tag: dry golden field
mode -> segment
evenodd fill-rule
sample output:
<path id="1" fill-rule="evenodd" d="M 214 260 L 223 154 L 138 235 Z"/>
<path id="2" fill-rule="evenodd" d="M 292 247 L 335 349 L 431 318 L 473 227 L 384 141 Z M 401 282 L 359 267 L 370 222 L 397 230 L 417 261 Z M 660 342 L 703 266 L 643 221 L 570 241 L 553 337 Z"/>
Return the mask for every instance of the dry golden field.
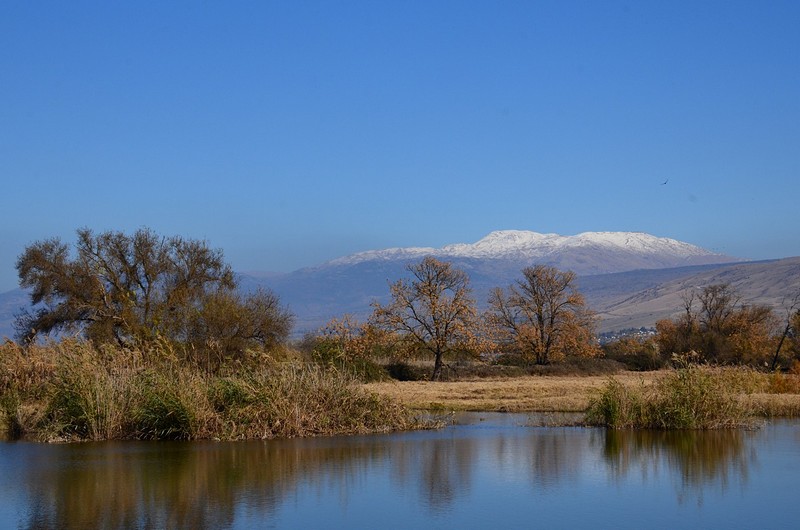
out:
<path id="1" fill-rule="evenodd" d="M 462 411 L 497 411 L 520 412 L 536 411 L 549 412 L 576 412 L 585 410 L 593 393 L 598 392 L 608 380 L 610 376 L 529 376 L 525 377 L 446 382 L 434 382 L 422 381 L 369 383 L 365 385 L 368 390 L 391 397 L 413 409 L 440 409 Z M 659 372 L 623 372 L 612 376 L 625 385 L 649 385 L 659 377 Z"/>
<path id="2" fill-rule="evenodd" d="M 524 412 L 580 412 L 585 411 L 592 396 L 598 393 L 611 377 L 625 385 L 651 385 L 666 373 L 662 372 L 623 372 L 610 376 L 605 375 L 589 376 L 532 376 L 512 378 L 482 379 L 454 382 L 400 381 L 369 383 L 364 385 L 369 391 L 388 396 L 416 410 L 491 411 Z M 775 393 L 765 388 L 754 388 L 741 391 L 742 399 L 750 400 L 765 416 L 800 416 L 800 394 L 793 391 L 786 393 Z"/>

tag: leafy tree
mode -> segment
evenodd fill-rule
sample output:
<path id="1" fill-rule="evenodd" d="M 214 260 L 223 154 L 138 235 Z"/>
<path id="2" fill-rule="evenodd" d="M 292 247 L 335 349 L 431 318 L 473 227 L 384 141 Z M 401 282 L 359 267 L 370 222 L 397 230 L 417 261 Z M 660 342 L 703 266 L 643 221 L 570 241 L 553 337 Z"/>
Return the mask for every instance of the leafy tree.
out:
<path id="1" fill-rule="evenodd" d="M 758 364 L 765 362 L 774 350 L 774 334 L 777 322 L 773 311 L 768 306 L 742 304 L 734 289 L 728 284 L 716 284 L 704 287 L 699 293 L 691 292 L 684 295 L 684 312 L 678 319 L 658 321 L 657 326 L 657 338 L 661 351 L 675 353 L 696 352 L 706 362 Z"/>
<path id="2" fill-rule="evenodd" d="M 247 350 L 255 346 L 268 350 L 272 349 L 285 341 L 291 331 L 293 317 L 290 312 L 281 306 L 278 296 L 269 290 L 260 289 L 245 295 L 232 290 L 218 290 L 211 293 L 204 299 L 201 306 L 190 312 L 185 324 L 185 330 L 175 337 L 181 342 L 189 346 L 186 354 L 192 354 L 198 364 L 207 364 L 211 367 L 219 367 L 225 360 L 240 359 Z"/>
<path id="3" fill-rule="evenodd" d="M 645 370 L 655 370 L 661 368 L 665 364 L 665 360 L 660 354 L 659 347 L 654 338 L 650 337 L 623 336 L 602 346 L 602 350 L 606 358 L 615 360 L 624 364 L 628 369 L 644 371 Z"/>
<path id="4" fill-rule="evenodd" d="M 440 380 L 444 356 L 459 348 L 470 349 L 476 340 L 477 316 L 475 302 L 471 297 L 469 278 L 466 273 L 453 267 L 451 263 L 440 261 L 432 257 L 426 257 L 420 263 L 406 267 L 413 277 L 411 281 L 401 279 L 390 286 L 391 301 L 386 305 L 374 304 L 373 321 L 377 326 L 387 331 L 399 334 L 402 339 L 432 354 L 434 358 L 434 367 L 431 380 Z"/>
<path id="5" fill-rule="evenodd" d="M 215 343 L 225 355 L 239 353 L 250 344 L 269 346 L 287 337 L 292 318 L 279 304 L 276 295 L 262 291 L 244 298 L 236 292 L 236 283 L 230 266 L 225 263 L 221 250 L 212 250 L 202 241 L 160 237 L 148 229 L 140 229 L 132 235 L 110 231 L 95 235 L 90 229 L 77 230 L 75 253 L 71 255 L 68 246 L 56 238 L 35 242 L 20 255 L 16 264 L 21 287 L 31 289 L 31 301 L 38 309 L 19 315 L 16 322 L 18 337 L 24 341 L 34 340 L 37 335 L 64 332 L 79 332 L 95 343 L 114 343 L 126 347 L 164 339 L 187 345 L 191 348 L 205 348 Z"/>
<path id="6" fill-rule="evenodd" d="M 575 274 L 570 271 L 564 272 L 550 266 L 538 265 L 522 269 L 523 278 L 505 289 L 497 288 L 490 294 L 487 320 L 502 344 L 515 349 L 536 363 L 542 365 L 550 363 L 553 357 L 573 354 L 584 355 L 594 355 L 599 351 L 593 341 L 594 316 L 587 310 L 583 296 L 575 288 Z"/>
<path id="7" fill-rule="evenodd" d="M 386 346 L 389 340 L 386 333 L 369 322 L 361 323 L 350 314 L 346 314 L 340 318 L 333 318 L 320 330 L 316 336 L 309 337 L 311 342 L 310 347 L 312 355 L 328 361 L 341 361 L 345 363 L 349 363 L 374 357 L 386 353 Z"/>

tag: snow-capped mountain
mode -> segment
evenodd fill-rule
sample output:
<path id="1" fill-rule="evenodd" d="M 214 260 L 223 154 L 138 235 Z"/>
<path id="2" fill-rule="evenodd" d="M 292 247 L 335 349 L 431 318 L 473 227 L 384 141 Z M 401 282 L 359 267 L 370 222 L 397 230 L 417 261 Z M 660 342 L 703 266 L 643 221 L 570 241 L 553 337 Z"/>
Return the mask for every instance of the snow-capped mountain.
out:
<path id="1" fill-rule="evenodd" d="M 660 281 L 702 269 L 740 260 L 672 239 L 632 232 L 588 232 L 572 236 L 513 230 L 492 232 L 475 243 L 450 244 L 441 248 L 417 247 L 367 251 L 336 259 L 315 267 L 311 267 L 280 275 L 241 274 L 240 280 L 241 289 L 250 290 L 263 286 L 274 290 L 296 315 L 296 332 L 314 331 L 332 318 L 349 312 L 361 320 L 368 315 L 372 301 L 387 302 L 390 282 L 409 275 L 406 266 L 430 255 L 449 261 L 469 274 L 474 296 L 480 306 L 484 304 L 491 288 L 508 286 L 519 277 L 523 268 L 537 264 L 551 265 L 563 270 L 571 270 L 579 275 L 579 281 L 594 309 L 602 311 L 601 300 L 612 300 L 614 293 L 653 287 L 656 283 L 641 278 L 656 278 Z M 25 292 L 18 290 L 0 295 L 0 336 L 12 333 L 11 326 L 13 310 L 25 305 Z M 599 276 L 613 273 L 608 281 Z M 627 271 L 638 271 L 621 277 Z M 671 271 L 659 273 L 656 269 Z"/>
<path id="2" fill-rule="evenodd" d="M 475 243 L 461 243 L 448 245 L 441 248 L 423 247 L 397 248 L 367 251 L 336 259 L 326 263 L 323 267 L 347 266 L 372 261 L 410 261 L 430 255 L 443 259 L 470 259 L 544 263 L 575 271 L 580 274 L 596 274 L 638 269 L 659 268 L 738 261 L 734 258 L 712 252 L 688 243 L 638 232 L 587 232 L 572 236 L 565 236 L 517 230 L 494 231 Z"/>
<path id="3" fill-rule="evenodd" d="M 259 282 L 274 290 L 297 316 L 297 331 L 315 330 L 332 318 L 347 313 L 363 319 L 369 314 L 371 301 L 385 303 L 388 298 L 388 284 L 408 275 L 407 266 L 431 255 L 450 262 L 470 276 L 473 294 L 479 305 L 485 304 L 489 291 L 495 287 L 506 287 L 520 277 L 523 267 L 543 264 L 574 271 L 583 283 L 589 276 L 628 271 L 707 266 L 740 261 L 735 258 L 711 252 L 687 243 L 642 233 L 624 232 L 591 232 L 570 236 L 514 230 L 492 232 L 475 243 L 450 244 L 441 248 L 422 247 L 398 248 L 362 252 Z"/>

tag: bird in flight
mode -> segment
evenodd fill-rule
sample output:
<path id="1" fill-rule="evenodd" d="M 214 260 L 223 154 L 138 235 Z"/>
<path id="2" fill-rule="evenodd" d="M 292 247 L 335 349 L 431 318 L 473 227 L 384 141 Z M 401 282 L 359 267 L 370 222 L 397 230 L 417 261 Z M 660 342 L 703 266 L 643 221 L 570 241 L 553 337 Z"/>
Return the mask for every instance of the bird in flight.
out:
<path id="1" fill-rule="evenodd" d="M 669 178 L 667 178 L 663 183 L 662 181 L 661 185 L 665 185 L 669 182 Z"/>

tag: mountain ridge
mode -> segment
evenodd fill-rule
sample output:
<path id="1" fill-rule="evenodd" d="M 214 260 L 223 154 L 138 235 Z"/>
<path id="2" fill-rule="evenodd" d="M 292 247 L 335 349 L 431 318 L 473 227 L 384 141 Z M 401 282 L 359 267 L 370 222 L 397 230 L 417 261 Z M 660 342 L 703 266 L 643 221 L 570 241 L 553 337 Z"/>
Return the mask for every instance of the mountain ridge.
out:
<path id="1" fill-rule="evenodd" d="M 569 269 L 580 274 L 595 274 L 617 272 L 642 268 L 663 268 L 690 265 L 737 262 L 741 259 L 713 252 L 691 244 L 669 238 L 655 236 L 642 232 L 584 232 L 573 236 L 518 230 L 498 230 L 491 233 L 474 243 L 454 243 L 439 248 L 429 247 L 397 247 L 378 250 L 367 250 L 328 261 L 311 269 L 346 266 L 350 266 L 369 261 L 387 261 L 414 260 L 429 256 L 445 259 L 480 259 L 514 261 L 533 261 Z"/>
<path id="2" fill-rule="evenodd" d="M 284 274 L 238 273 L 240 287 L 244 292 L 266 287 L 273 290 L 296 316 L 295 336 L 317 330 L 332 318 L 348 313 L 360 319 L 368 318 L 372 302 L 387 303 L 390 283 L 409 276 L 407 266 L 429 255 L 447 260 L 470 276 L 474 296 L 480 308 L 485 308 L 489 291 L 495 287 L 506 287 L 519 278 L 524 267 L 542 264 L 576 272 L 580 291 L 584 294 L 589 305 L 602 319 L 597 331 L 606 331 L 652 324 L 659 318 L 667 317 L 680 308 L 674 292 L 688 285 L 697 285 L 734 278 L 746 301 L 761 300 L 776 307 L 780 302 L 775 293 L 788 289 L 800 289 L 800 275 L 793 266 L 765 262 L 758 275 L 759 286 L 750 289 L 753 267 L 762 262 L 748 262 L 706 250 L 691 244 L 638 232 L 585 232 L 571 237 L 517 230 L 493 231 L 477 242 L 446 245 L 438 249 L 427 247 L 397 248 L 362 252 Z M 0 296 L 0 335 L 11 332 L 11 309 L 18 310 L 25 300 L 25 292 L 16 290 Z"/>

